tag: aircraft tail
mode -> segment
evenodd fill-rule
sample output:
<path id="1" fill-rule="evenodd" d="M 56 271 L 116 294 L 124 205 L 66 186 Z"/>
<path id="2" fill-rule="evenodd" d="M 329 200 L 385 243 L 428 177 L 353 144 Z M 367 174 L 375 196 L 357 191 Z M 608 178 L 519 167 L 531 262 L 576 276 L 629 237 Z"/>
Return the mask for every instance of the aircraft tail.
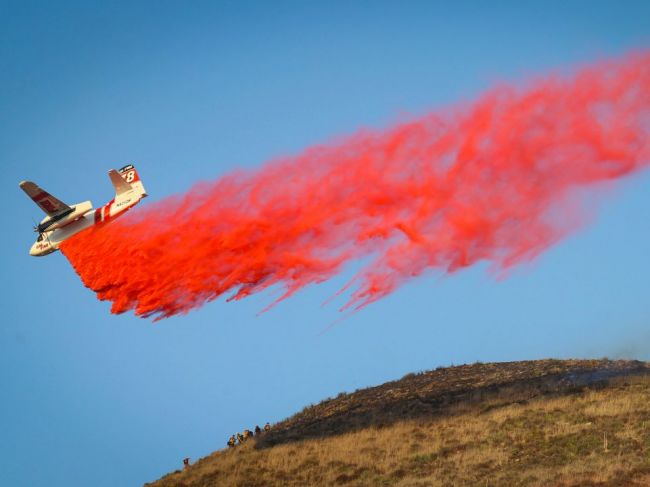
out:
<path id="1" fill-rule="evenodd" d="M 134 189 L 143 197 L 147 196 L 147 193 L 139 176 L 137 171 L 133 165 L 130 164 L 123 167 L 119 170 L 119 173 L 123 182 L 125 182 L 129 186 L 128 190 Z M 117 195 L 121 194 L 120 188 L 114 183 Z"/>

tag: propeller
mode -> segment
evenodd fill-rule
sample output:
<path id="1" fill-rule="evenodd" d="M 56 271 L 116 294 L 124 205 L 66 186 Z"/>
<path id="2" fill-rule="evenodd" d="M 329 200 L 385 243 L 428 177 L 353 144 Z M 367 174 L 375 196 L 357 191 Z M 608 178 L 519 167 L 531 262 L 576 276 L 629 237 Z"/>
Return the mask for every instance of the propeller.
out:
<path id="1" fill-rule="evenodd" d="M 36 222 L 32 216 L 32 221 L 34 225 L 33 229 L 34 231 L 35 232 L 39 234 L 39 240 L 42 240 L 44 236 L 50 246 L 52 246 L 48 233 L 45 231 L 40 231 L 40 225 L 36 223 Z"/>

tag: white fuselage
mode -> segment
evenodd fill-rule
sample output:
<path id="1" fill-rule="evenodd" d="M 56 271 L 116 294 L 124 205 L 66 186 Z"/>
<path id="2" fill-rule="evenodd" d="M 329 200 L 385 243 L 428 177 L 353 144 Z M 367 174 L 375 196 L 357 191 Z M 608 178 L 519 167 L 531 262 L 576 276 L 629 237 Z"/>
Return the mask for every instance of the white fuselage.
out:
<path id="1" fill-rule="evenodd" d="M 134 189 L 116 196 L 116 198 L 105 205 L 92 211 L 92 206 L 81 216 L 63 225 L 56 223 L 54 230 L 48 230 L 39 235 L 38 240 L 31 246 L 29 254 L 32 256 L 43 256 L 58 250 L 61 243 L 76 234 L 95 225 L 108 222 L 124 213 L 124 212 L 138 203 L 147 194 L 140 191 L 138 187 Z M 91 202 L 84 202 L 84 209 L 86 209 L 85 204 Z"/>

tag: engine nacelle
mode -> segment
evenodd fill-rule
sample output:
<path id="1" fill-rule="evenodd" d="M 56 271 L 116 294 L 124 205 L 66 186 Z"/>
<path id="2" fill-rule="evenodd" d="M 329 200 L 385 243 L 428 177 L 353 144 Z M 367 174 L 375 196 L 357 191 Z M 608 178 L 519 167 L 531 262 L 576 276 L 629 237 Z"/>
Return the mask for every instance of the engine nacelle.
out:
<path id="1" fill-rule="evenodd" d="M 41 232 L 54 230 L 66 225 L 93 210 L 93 207 L 91 201 L 85 201 L 71 206 L 72 211 L 68 213 L 58 216 L 44 218 L 39 224 L 37 228 L 37 231 Z"/>

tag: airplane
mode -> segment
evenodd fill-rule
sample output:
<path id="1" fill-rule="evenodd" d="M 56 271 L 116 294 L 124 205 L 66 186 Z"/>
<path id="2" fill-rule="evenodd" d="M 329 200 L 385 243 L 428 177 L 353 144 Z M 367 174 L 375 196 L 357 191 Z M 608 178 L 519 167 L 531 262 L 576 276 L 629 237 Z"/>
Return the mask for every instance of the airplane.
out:
<path id="1" fill-rule="evenodd" d="M 86 201 L 69 206 L 42 189 L 31 181 L 20 181 L 20 187 L 47 215 L 33 230 L 40 234 L 28 253 L 32 256 L 42 256 L 47 255 L 58 250 L 61 243 L 76 234 L 95 225 L 107 223 L 120 216 L 147 196 L 146 191 L 134 166 L 130 164 L 118 170 L 112 169 L 107 173 L 115 189 L 115 197 L 105 205 L 94 210 L 91 201 Z"/>

